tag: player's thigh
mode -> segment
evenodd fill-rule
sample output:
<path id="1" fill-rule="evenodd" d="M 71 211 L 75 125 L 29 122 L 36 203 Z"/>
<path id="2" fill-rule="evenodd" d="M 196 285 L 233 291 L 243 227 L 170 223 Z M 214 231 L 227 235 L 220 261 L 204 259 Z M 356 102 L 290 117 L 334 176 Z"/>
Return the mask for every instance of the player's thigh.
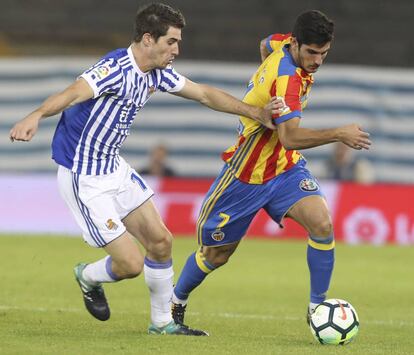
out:
<path id="1" fill-rule="evenodd" d="M 328 236 L 332 234 L 332 221 L 326 201 L 322 196 L 313 195 L 313 196 L 304 197 L 292 206 L 288 211 L 287 215 L 303 226 L 311 235 L 318 236 Z"/>
<path id="2" fill-rule="evenodd" d="M 267 194 L 265 185 L 253 185 L 244 183 L 233 177 L 230 171 L 225 169 L 212 185 L 203 202 L 197 223 L 197 232 L 200 245 L 211 247 L 235 243 L 239 242 L 246 232 L 252 220 L 256 214 L 266 203 Z"/>
<path id="3" fill-rule="evenodd" d="M 154 253 L 157 260 L 161 258 L 170 256 L 171 242 L 172 237 L 162 220 L 151 198 L 154 193 L 143 177 L 142 177 L 123 160 L 123 172 L 120 177 L 120 188 L 116 198 L 116 207 L 128 232 L 140 241 L 140 242 L 149 253 Z"/>
<path id="4" fill-rule="evenodd" d="M 169 259 L 171 255 L 172 236 L 162 220 L 159 213 L 151 199 L 149 199 L 129 214 L 123 219 L 123 222 L 129 232 L 140 241 L 149 254 L 149 256 L 161 261 L 160 259 Z"/>
<path id="5" fill-rule="evenodd" d="M 300 201 L 309 199 L 312 201 L 323 201 L 323 195 L 318 182 L 304 166 L 295 166 L 295 167 L 279 176 L 268 183 L 271 188 L 271 193 L 272 197 L 269 202 L 265 207 L 266 212 L 278 223 L 282 225 L 282 221 L 285 216 L 293 216 L 289 212 L 297 205 L 303 205 Z M 305 219 L 301 218 L 297 222 L 302 223 Z"/>

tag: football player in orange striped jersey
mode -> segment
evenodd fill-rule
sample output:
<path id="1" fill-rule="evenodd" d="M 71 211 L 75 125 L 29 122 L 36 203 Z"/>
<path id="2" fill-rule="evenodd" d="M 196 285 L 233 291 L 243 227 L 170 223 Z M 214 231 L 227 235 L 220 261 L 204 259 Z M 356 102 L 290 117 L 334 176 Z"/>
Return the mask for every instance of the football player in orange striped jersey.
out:
<path id="1" fill-rule="evenodd" d="M 182 323 L 188 297 L 191 291 L 200 284 L 209 273 L 226 263 L 235 250 L 257 212 L 262 208 L 280 225 L 284 217 L 290 217 L 303 226 L 309 234 L 307 257 L 310 273 L 310 299 L 308 314 L 325 299 L 334 265 L 334 237 L 331 219 L 326 202 L 317 181 L 306 168 L 306 161 L 297 149 L 305 149 L 339 141 L 355 149 L 369 149 L 370 143 L 369 136 L 357 123 L 331 129 L 315 130 L 300 127 L 300 121 L 314 80 L 313 75 L 322 64 L 330 49 L 333 38 L 334 23 L 319 11 L 313 10 L 302 14 L 297 18 L 292 34 L 275 34 L 262 41 L 260 50 L 263 61 L 249 83 L 243 102 L 262 107 L 274 96 L 282 98 L 285 104 L 283 112 L 272 116 L 278 130 L 271 130 L 246 117 L 241 116 L 238 142 L 223 153 L 224 168 L 211 187 L 202 205 L 197 225 L 197 230 L 200 249 L 189 257 L 174 290 L 173 299 L 173 317 L 177 323 Z"/>

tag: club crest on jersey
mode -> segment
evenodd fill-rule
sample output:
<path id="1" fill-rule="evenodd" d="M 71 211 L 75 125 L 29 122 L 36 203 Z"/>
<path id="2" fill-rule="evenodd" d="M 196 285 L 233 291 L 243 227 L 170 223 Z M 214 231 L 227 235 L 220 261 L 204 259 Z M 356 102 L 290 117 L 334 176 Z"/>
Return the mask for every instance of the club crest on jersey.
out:
<path id="1" fill-rule="evenodd" d="M 148 91 L 149 95 L 152 95 L 156 90 L 155 86 L 150 86 L 152 87 L 149 87 Z"/>
<path id="2" fill-rule="evenodd" d="M 106 223 L 106 227 L 110 230 L 116 230 L 118 229 L 118 225 L 111 219 L 108 219 Z"/>
<path id="3" fill-rule="evenodd" d="M 93 70 L 93 72 L 100 81 L 102 79 L 109 75 L 110 70 L 108 66 L 106 65 L 101 65 Z"/>
<path id="4" fill-rule="evenodd" d="M 319 186 L 314 179 L 304 179 L 300 181 L 299 186 L 302 191 L 309 192 L 315 191 L 319 190 Z"/>
<path id="5" fill-rule="evenodd" d="M 225 235 L 225 233 L 219 229 L 215 230 L 211 235 L 212 239 L 216 241 L 222 241 L 224 239 Z"/>

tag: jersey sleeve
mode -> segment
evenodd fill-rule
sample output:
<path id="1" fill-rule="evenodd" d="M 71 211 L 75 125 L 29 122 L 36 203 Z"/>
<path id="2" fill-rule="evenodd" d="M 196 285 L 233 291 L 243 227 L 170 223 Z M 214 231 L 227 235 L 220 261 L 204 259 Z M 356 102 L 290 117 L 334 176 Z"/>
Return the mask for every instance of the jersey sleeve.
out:
<path id="1" fill-rule="evenodd" d="M 285 34 L 281 34 L 277 33 L 271 35 L 266 38 L 266 47 L 269 52 L 269 53 L 273 53 L 275 51 L 279 49 L 286 44 L 290 42 L 291 37 L 291 33 Z"/>
<path id="2" fill-rule="evenodd" d="M 123 76 L 121 68 L 117 62 L 113 58 L 109 58 L 101 61 L 97 63 L 79 76 L 86 80 L 93 90 L 95 98 L 105 93 L 117 93 L 123 84 Z"/>
<path id="3" fill-rule="evenodd" d="M 300 119 L 302 115 L 302 107 L 300 99 L 300 95 L 302 88 L 302 81 L 298 74 L 289 76 L 285 75 L 278 78 L 273 83 L 270 92 L 271 96 L 276 96 L 284 101 L 285 107 L 283 111 L 279 114 L 273 115 L 274 123 L 278 124 L 298 116 Z"/>
<path id="4" fill-rule="evenodd" d="M 175 71 L 175 69 L 171 67 L 167 67 L 167 68 L 161 71 L 161 79 L 158 87 L 160 91 L 173 93 L 174 92 L 178 92 L 184 87 L 185 81 L 185 77 Z"/>

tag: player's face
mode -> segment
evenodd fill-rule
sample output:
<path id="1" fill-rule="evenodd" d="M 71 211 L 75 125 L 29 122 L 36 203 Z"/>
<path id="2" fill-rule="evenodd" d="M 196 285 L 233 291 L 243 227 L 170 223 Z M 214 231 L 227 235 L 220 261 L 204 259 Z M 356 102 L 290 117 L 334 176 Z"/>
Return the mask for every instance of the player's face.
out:
<path id="1" fill-rule="evenodd" d="M 297 64 L 308 73 L 315 73 L 319 68 L 322 64 L 327 55 L 330 48 L 331 42 L 322 45 L 310 44 L 309 45 L 303 44 L 299 47 L 296 41 L 296 47 L 291 48 L 296 52 Z"/>
<path id="2" fill-rule="evenodd" d="M 173 27 L 169 27 L 166 35 L 159 37 L 158 40 L 153 42 L 152 49 L 152 54 L 151 56 L 153 61 L 154 67 L 159 68 L 164 68 L 168 65 L 172 63 L 175 58 L 179 53 L 179 43 L 181 40 L 181 29 Z"/>

